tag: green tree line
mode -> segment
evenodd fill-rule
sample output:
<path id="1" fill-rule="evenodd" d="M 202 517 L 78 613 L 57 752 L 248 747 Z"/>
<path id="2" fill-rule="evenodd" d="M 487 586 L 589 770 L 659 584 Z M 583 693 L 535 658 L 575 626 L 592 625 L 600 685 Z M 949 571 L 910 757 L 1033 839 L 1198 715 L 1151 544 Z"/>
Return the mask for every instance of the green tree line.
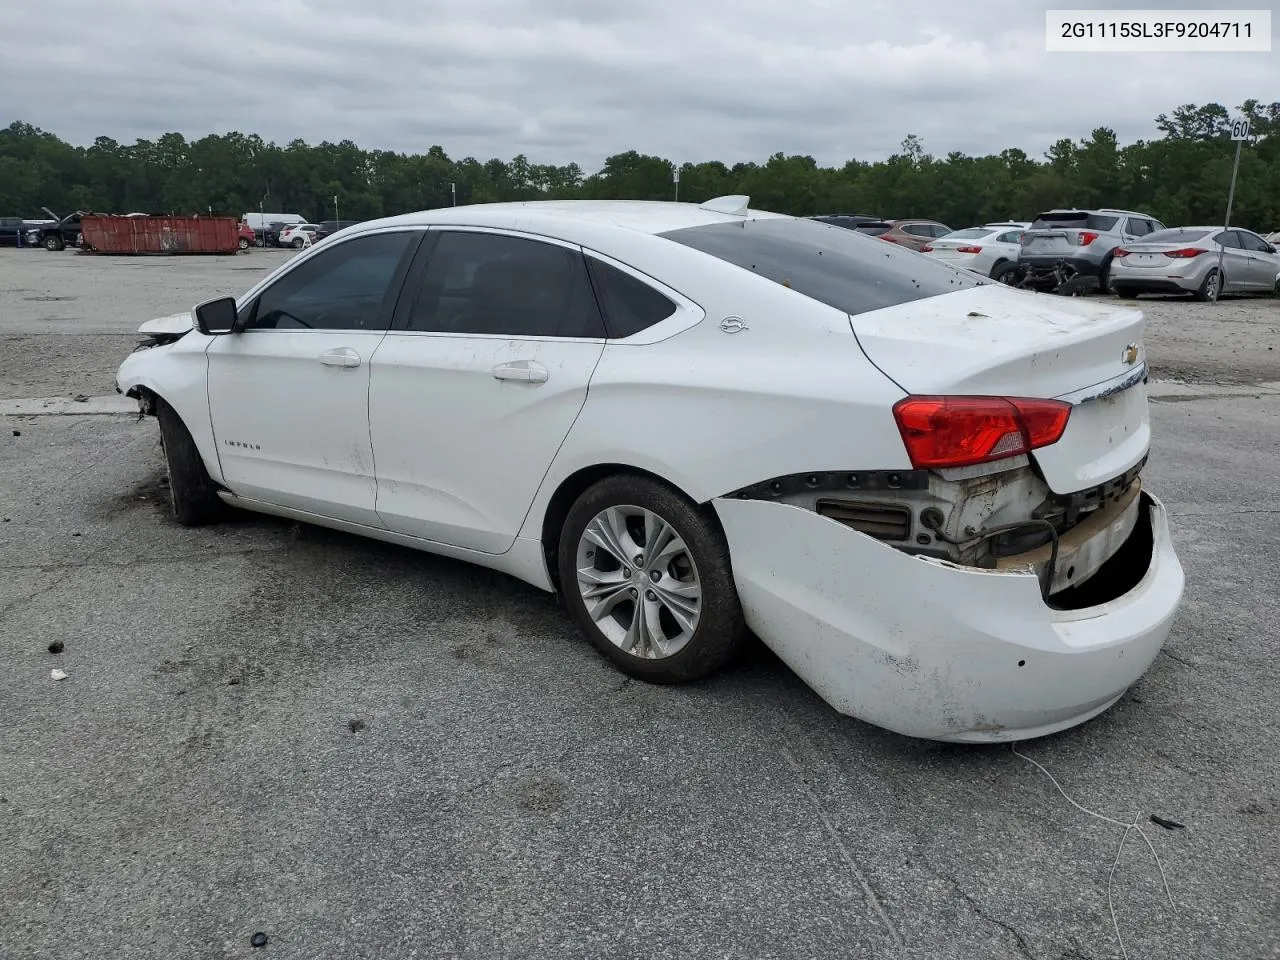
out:
<path id="1" fill-rule="evenodd" d="M 76 146 L 27 123 L 17 122 L 0 131 L 0 215 L 37 217 L 45 206 L 61 214 L 75 211 L 243 214 L 250 211 L 296 212 L 316 220 L 334 218 L 334 196 L 341 219 L 365 219 L 448 205 L 458 203 L 540 199 L 672 199 L 676 166 L 670 160 L 630 151 L 609 157 L 598 172 L 586 175 L 579 165 L 539 165 L 520 154 L 510 160 L 451 159 L 439 145 L 422 154 L 364 150 L 349 140 L 311 145 L 297 139 L 283 146 L 237 132 L 188 140 L 178 132 L 125 145 L 103 135 L 90 146 Z M 688 162 L 680 166 L 679 199 L 695 202 L 726 194 L 748 194 L 757 208 L 793 214 L 860 213 L 889 217 L 930 217 L 957 227 L 998 219 L 1027 219 L 1052 206 L 1109 206 L 1147 211 L 1168 224 L 1213 223 L 1222 219 L 1233 158 L 1229 111 L 1221 104 L 1183 105 L 1155 119 L 1161 137 L 1121 146 L 1113 130 L 1099 126 L 1086 139 L 1056 141 L 1039 160 L 1016 148 L 982 156 L 953 152 L 937 158 L 912 134 L 890 158 L 874 162 L 851 160 L 839 167 L 823 167 L 810 156 L 775 154 L 762 163 Z M 1237 109 L 1251 120 L 1255 141 L 1244 148 L 1232 221 L 1264 232 L 1280 227 L 1280 105 L 1248 100 Z"/>

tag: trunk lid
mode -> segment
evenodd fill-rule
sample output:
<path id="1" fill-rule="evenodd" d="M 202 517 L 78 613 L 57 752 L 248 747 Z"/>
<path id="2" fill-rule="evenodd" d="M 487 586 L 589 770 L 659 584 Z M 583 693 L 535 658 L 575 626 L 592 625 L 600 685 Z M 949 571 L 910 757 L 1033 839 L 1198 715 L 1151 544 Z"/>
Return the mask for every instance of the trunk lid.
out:
<path id="1" fill-rule="evenodd" d="M 1074 404 L 1066 431 L 1059 441 L 1032 454 L 1052 491 L 1062 495 L 1105 483 L 1142 461 L 1148 451 L 1150 436 L 1145 390 L 1145 354 L 1142 344 L 1143 315 L 1140 310 L 1020 291 L 996 283 L 983 285 L 850 317 L 851 326 L 867 358 L 908 393 L 1013 396 L 1061 399 Z"/>
<path id="2" fill-rule="evenodd" d="M 1127 254 L 1117 260 L 1126 267 L 1155 269 L 1166 268 L 1175 263 L 1186 264 L 1190 258 L 1175 258 L 1167 256 L 1168 252 L 1202 248 L 1203 254 L 1212 252 L 1207 245 L 1199 243 L 1165 243 L 1151 244 L 1137 243 L 1124 245 Z"/>

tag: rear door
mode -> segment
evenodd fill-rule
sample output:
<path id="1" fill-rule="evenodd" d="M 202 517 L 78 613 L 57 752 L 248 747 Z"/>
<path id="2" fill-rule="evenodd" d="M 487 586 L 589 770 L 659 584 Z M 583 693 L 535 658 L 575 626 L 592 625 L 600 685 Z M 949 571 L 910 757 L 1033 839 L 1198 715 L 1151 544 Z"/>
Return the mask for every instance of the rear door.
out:
<path id="1" fill-rule="evenodd" d="M 432 231 L 432 247 L 406 293 L 393 328 L 374 355 L 369 397 L 372 447 L 377 466 L 377 511 L 390 530 L 493 555 L 511 548 L 542 480 L 585 401 L 588 384 L 605 345 L 604 327 L 582 251 L 576 246 L 494 230 L 451 228 Z"/>
<path id="2" fill-rule="evenodd" d="M 1250 272 L 1253 288 L 1262 291 L 1270 291 L 1277 285 L 1277 256 L 1270 252 L 1269 245 L 1260 237 L 1249 231 L 1241 230 L 1238 232 L 1251 264 Z"/>
<path id="3" fill-rule="evenodd" d="M 1225 230 L 1217 237 L 1218 243 L 1223 247 L 1222 268 L 1224 281 L 1223 292 L 1233 291 L 1238 292 L 1258 289 L 1258 282 L 1254 265 L 1245 247 L 1240 232 L 1236 230 Z"/>

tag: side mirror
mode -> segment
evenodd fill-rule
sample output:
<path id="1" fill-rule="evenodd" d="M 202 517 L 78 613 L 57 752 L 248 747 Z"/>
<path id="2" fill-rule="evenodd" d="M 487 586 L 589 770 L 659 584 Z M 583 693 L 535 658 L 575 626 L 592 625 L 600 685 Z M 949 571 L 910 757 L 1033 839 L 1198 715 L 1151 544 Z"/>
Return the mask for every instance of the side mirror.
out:
<path id="1" fill-rule="evenodd" d="M 210 336 L 228 334 L 235 330 L 238 317 L 235 298 L 225 297 L 203 302 L 195 308 L 196 325 L 201 333 Z"/>

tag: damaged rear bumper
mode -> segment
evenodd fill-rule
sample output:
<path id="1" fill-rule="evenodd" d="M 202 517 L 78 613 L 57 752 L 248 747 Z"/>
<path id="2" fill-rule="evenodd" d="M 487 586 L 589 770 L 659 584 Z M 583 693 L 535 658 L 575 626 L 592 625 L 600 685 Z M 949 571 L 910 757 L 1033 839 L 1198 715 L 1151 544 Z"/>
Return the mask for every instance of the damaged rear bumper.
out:
<path id="1" fill-rule="evenodd" d="M 1170 540 L 1165 510 L 1158 500 L 1143 491 L 1140 510 L 1123 546 L 1083 585 L 1044 603 L 1036 573 L 1026 569 L 985 570 L 907 554 L 799 506 L 756 500 L 719 499 L 714 502 L 728 539 L 736 582 L 749 626 L 805 681 L 838 711 L 908 736 L 959 742 L 1010 741 L 1045 735 L 1074 726 L 1106 710 L 1148 668 L 1169 635 L 1183 591 L 1184 575 Z"/>

